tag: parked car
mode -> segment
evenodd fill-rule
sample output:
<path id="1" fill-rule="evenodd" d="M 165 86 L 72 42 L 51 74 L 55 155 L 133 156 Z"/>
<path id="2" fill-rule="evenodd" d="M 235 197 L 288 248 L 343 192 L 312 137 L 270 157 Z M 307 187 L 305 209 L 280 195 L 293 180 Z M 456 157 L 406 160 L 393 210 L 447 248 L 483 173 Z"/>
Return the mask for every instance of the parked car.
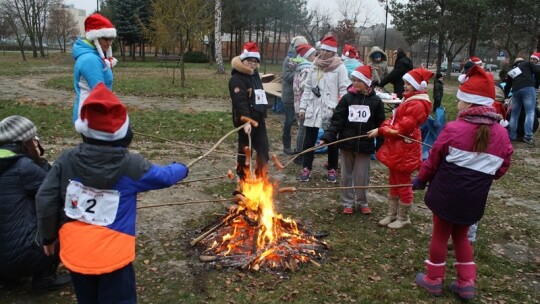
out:
<path id="1" fill-rule="evenodd" d="M 485 64 L 484 69 L 489 72 L 494 72 L 498 70 L 498 65 L 494 64 Z"/>
<path id="2" fill-rule="evenodd" d="M 451 72 L 460 72 L 461 70 L 461 63 L 459 62 L 452 62 L 452 68 Z M 444 73 L 447 71 L 447 63 L 445 62 L 444 61 L 441 65 L 441 72 Z"/>

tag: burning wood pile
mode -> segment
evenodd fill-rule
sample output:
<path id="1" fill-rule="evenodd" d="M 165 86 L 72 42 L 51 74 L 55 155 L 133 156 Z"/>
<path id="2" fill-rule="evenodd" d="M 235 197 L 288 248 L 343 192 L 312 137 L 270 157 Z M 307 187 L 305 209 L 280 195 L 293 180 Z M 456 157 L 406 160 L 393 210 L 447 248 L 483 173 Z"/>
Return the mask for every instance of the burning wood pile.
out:
<path id="1" fill-rule="evenodd" d="M 207 229 L 198 237 L 191 242 L 191 246 L 196 246 L 203 252 L 199 259 L 204 262 L 210 262 L 223 267 L 237 267 L 243 269 L 256 270 L 263 269 L 296 271 L 300 264 L 309 262 L 319 266 L 320 261 L 328 250 L 328 245 L 304 229 L 292 219 L 283 217 L 275 211 L 273 200 L 273 185 L 266 179 L 259 178 L 240 181 L 240 190 L 235 197 L 237 205 L 231 207 L 229 213 L 224 216 L 213 226 Z"/>

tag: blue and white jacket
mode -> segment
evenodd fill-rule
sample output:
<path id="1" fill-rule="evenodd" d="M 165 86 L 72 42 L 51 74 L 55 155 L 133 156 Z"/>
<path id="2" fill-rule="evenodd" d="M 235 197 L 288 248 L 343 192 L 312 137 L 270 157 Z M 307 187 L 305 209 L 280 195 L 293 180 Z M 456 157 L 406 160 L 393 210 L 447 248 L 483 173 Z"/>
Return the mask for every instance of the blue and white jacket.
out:
<path id="1" fill-rule="evenodd" d="M 76 95 L 74 105 L 72 119 L 73 124 L 77 120 L 80 110 L 84 101 L 94 87 L 100 82 L 103 82 L 112 92 L 113 74 L 110 68 L 101 58 L 94 45 L 86 39 L 78 38 L 73 47 L 72 55 L 75 61 L 73 82 Z"/>

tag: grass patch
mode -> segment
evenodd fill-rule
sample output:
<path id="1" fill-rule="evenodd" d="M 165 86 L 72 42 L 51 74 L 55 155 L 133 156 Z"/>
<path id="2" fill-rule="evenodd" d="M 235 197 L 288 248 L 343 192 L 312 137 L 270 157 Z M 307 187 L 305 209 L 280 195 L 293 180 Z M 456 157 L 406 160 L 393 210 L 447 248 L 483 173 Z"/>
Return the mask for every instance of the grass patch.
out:
<path id="1" fill-rule="evenodd" d="M 415 210 L 412 214 L 412 227 L 396 231 L 379 227 L 376 222 L 386 214 L 385 202 L 371 201 L 372 215 L 340 215 L 339 192 L 311 192 L 282 194 L 276 197 L 276 207 L 279 212 L 296 219 L 312 231 L 327 231 L 329 235 L 326 240 L 332 248 L 321 267 L 309 264 L 294 273 L 245 272 L 234 269 L 215 270 L 197 261 L 198 254 L 188 243 L 194 235 L 194 230 L 212 222 L 218 213 L 224 213 L 223 204 L 215 205 L 204 212 L 186 212 L 187 208 L 162 209 L 156 212 L 156 221 L 160 220 L 160 212 L 178 212 L 189 218 L 182 225 L 164 228 L 156 222 L 144 222 L 145 229 L 158 229 L 154 236 L 140 234 L 137 243 L 138 257 L 135 264 L 140 303 L 444 303 L 462 303 L 459 299 L 450 293 L 447 287 L 455 277 L 455 271 L 451 265 L 456 259 L 450 255 L 448 261 L 446 287 L 442 297 L 434 298 L 414 285 L 414 276 L 425 269 L 423 262 L 428 256 L 431 227 L 431 213 L 422 205 L 424 191 L 415 192 Z M 511 168 L 507 175 L 493 184 L 486 213 L 479 226 L 478 240 L 475 245 L 475 261 L 478 265 L 478 303 L 538 303 L 540 263 L 538 259 L 540 252 L 538 213 L 526 205 L 538 204 L 538 168 L 529 164 L 529 160 L 540 158 L 539 148 L 517 144 Z M 185 113 L 177 111 L 145 110 L 129 109 L 133 130 L 155 137 L 136 136 L 136 149 L 155 162 L 178 156 L 178 150 L 185 149 L 184 143 L 209 147 L 232 128 L 230 113 L 210 112 Z M 35 122 L 44 143 L 72 146 L 69 139 L 80 139 L 71 123 L 71 107 L 60 107 L 56 105 L 23 103 L 12 100 L 0 101 L 0 117 L 17 114 L 26 116 Z M 133 62 L 115 70 L 117 78 L 115 89 L 167 97 L 174 90 L 168 88 L 138 90 L 137 83 L 142 87 L 148 82 L 167 73 L 167 69 L 154 62 L 145 63 Z M 194 87 L 193 97 L 227 96 L 226 83 L 229 76 L 218 76 L 206 65 L 195 65 L 188 72 L 188 81 L 192 77 L 206 83 Z M 73 293 L 51 293 L 37 299 L 23 290 L 9 291 L 0 289 L 0 303 L 74 303 Z M 229 196 L 236 185 L 229 181 L 194 185 L 207 195 Z M 281 129 L 283 117 L 271 114 L 267 122 L 269 138 L 272 146 L 281 149 Z M 386 184 L 387 169 L 377 162 L 372 162 L 371 183 L 375 185 Z M 443 99 L 448 121 L 454 120 L 457 112 L 454 94 L 447 93 Z M 53 79 L 51 85 L 71 90 L 71 76 Z M 291 164 L 283 173 L 292 186 L 300 186 L 293 181 L 299 168 Z M 223 150 L 234 151 L 235 139 L 233 134 L 225 142 Z M 315 178 L 306 187 L 325 187 L 329 185 Z M 374 190 L 374 197 L 386 197 L 386 190 Z M 200 153 L 192 150 L 187 158 L 193 159 Z M 214 86 L 226 92 L 209 93 Z M 170 96 L 192 96 L 179 91 Z M 32 69 L 33 65 L 22 69 Z"/>

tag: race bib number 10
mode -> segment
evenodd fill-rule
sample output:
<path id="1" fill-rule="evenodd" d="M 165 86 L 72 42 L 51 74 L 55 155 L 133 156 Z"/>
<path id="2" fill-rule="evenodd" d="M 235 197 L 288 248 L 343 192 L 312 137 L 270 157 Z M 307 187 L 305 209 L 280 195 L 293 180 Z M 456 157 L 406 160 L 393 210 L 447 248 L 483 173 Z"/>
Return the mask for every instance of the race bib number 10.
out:
<path id="1" fill-rule="evenodd" d="M 367 122 L 371 115 L 369 106 L 361 105 L 350 105 L 349 108 L 349 116 L 348 118 L 350 122 L 363 122 L 363 123 Z"/>
<path id="2" fill-rule="evenodd" d="M 120 193 L 116 190 L 101 190 L 85 186 L 81 183 L 76 181 L 70 181 L 66 191 L 65 207 L 64 209 L 67 216 L 73 219 L 87 223 L 100 226 L 106 226 L 112 224 L 115 220 L 118 209 L 120 198 Z"/>

